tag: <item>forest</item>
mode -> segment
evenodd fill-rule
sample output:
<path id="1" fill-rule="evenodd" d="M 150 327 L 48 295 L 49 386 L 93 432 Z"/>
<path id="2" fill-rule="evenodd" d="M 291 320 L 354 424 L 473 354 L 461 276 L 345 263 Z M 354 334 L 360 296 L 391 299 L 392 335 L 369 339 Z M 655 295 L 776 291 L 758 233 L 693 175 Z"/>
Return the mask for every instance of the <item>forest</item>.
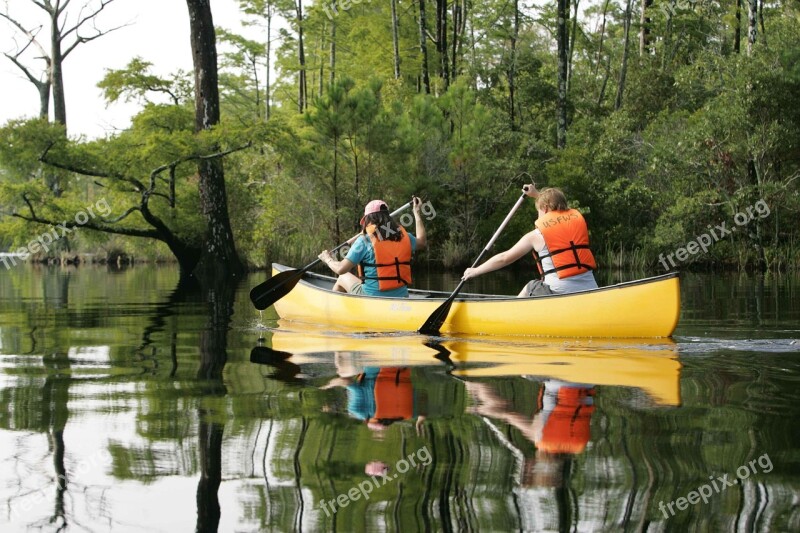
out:
<path id="1" fill-rule="evenodd" d="M 182 272 L 236 273 L 278 261 L 300 266 L 354 234 L 365 203 L 380 196 L 394 209 L 415 194 L 430 202 L 437 215 L 427 223 L 429 247 L 421 260 L 446 268 L 463 268 L 477 256 L 527 183 L 563 188 L 571 204 L 585 214 L 601 267 L 648 269 L 724 268 L 782 271 L 800 266 L 800 187 L 800 5 L 785 0 L 624 0 L 529 2 L 517 0 L 239 0 L 241 19 L 261 37 L 256 40 L 213 25 L 213 1 L 187 0 L 191 16 L 175 23 L 191 25 L 194 68 L 162 77 L 131 48 L 127 68 L 109 71 L 98 83 L 107 102 L 135 102 L 141 107 L 128 130 L 98 140 L 69 135 L 61 71 L 71 67 L 66 54 L 81 44 L 61 21 L 67 11 L 42 8 L 42 25 L 56 29 L 41 40 L 15 18 L 13 7 L 0 14 L 0 22 L 20 35 L 20 50 L 3 52 L 31 81 L 31 91 L 39 91 L 41 108 L 0 126 L 0 251 L 26 251 L 38 259 L 91 253 L 102 256 L 178 262 Z M 536 211 L 531 201 L 516 214 L 496 245 L 508 246 L 533 227 Z M 87 26 L 116 0 L 86 1 L 78 23 Z M 109 215 L 72 219 L 76 214 L 104 201 Z M 36 237 L 57 230 L 73 230 L 44 248 Z"/>

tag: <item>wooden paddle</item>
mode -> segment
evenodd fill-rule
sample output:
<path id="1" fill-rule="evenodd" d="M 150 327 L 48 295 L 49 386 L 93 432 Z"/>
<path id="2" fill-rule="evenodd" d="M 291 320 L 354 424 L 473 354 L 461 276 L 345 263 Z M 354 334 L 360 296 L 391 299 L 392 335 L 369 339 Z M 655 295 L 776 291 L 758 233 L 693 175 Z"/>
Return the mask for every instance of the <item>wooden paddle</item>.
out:
<path id="1" fill-rule="evenodd" d="M 293 289 L 305 273 L 319 263 L 322 260 L 318 259 L 299 270 L 294 269 L 281 272 L 253 288 L 250 292 L 250 298 L 254 306 L 259 310 L 265 309 L 281 299 Z M 355 240 L 361 234 L 358 234 L 339 245 L 330 252 L 333 254 L 344 246 Z M 404 205 L 390 214 L 393 217 L 405 210 L 412 204 L 409 202 Z"/>
<path id="2" fill-rule="evenodd" d="M 438 335 L 440 329 L 447 317 L 454 300 L 464 284 L 467 280 L 462 279 L 454 291 L 443 304 L 442 304 L 431 314 L 423 325 L 419 328 L 418 333 L 425 335 Z M 523 193 L 503 221 L 486 246 L 472 265 L 474 269 L 484 256 L 490 249 L 515 212 L 525 199 L 527 195 Z"/>

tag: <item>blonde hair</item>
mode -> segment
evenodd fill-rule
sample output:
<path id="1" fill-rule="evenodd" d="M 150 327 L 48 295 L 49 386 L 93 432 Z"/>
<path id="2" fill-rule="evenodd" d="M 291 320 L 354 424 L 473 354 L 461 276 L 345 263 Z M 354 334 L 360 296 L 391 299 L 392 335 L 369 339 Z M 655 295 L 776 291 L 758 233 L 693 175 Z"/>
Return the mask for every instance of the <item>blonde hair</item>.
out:
<path id="1" fill-rule="evenodd" d="M 564 211 L 568 210 L 567 200 L 563 192 L 558 188 L 545 188 L 540 193 L 537 199 L 536 204 L 538 209 L 543 210 L 546 206 L 549 211 Z"/>

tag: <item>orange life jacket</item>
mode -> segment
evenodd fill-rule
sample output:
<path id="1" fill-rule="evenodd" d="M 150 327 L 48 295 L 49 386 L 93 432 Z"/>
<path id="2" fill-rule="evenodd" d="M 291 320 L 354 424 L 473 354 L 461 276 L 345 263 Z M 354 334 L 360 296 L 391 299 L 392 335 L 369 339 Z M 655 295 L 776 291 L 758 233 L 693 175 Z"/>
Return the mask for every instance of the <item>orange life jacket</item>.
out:
<path id="1" fill-rule="evenodd" d="M 537 449 L 551 453 L 568 453 L 573 454 L 582 453 L 590 439 L 590 423 L 594 408 L 588 399 L 594 395 L 594 389 L 571 387 L 563 387 L 558 390 L 556 405 L 549 415 L 542 431 L 541 440 L 535 444 Z M 543 386 L 540 390 L 540 402 Z"/>
<path id="2" fill-rule="evenodd" d="M 536 220 L 535 224 L 542 234 L 549 253 L 540 256 L 534 251 L 534 256 L 540 273 L 543 277 L 554 272 L 562 279 L 580 274 L 596 268 L 595 259 L 589 247 L 588 228 L 582 215 L 575 208 L 564 211 L 550 211 Z M 542 259 L 550 257 L 555 268 L 547 271 L 543 270 Z"/>
<path id="3" fill-rule="evenodd" d="M 411 379 L 411 370 L 407 368 L 388 367 L 380 370 L 375 383 L 374 391 L 376 408 L 374 418 L 378 420 L 406 420 L 413 417 L 413 389 Z"/>
<path id="4" fill-rule="evenodd" d="M 394 241 L 381 237 L 377 227 L 371 223 L 366 229 L 374 250 L 376 263 L 365 263 L 359 264 L 359 276 L 364 281 L 368 279 L 377 279 L 380 291 L 391 290 L 410 285 L 412 281 L 411 272 L 411 262 L 412 254 L 410 237 L 402 226 L 398 227 L 403 237 L 398 241 Z M 377 277 L 365 276 L 364 266 L 377 268 Z"/>

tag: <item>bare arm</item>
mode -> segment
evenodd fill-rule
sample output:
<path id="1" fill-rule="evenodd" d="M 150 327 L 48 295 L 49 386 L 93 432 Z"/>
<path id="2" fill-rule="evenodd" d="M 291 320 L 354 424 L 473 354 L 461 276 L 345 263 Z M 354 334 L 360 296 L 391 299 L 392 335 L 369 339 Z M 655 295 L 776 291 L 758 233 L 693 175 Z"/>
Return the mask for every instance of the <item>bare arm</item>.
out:
<path id="1" fill-rule="evenodd" d="M 475 277 L 500 269 L 513 263 L 534 249 L 537 238 L 541 240 L 541 236 L 532 231 L 526 234 L 510 249 L 495 255 L 476 268 L 467 268 L 461 278 L 465 280 Z"/>
<path id="2" fill-rule="evenodd" d="M 344 274 L 351 271 L 356 265 L 347 259 L 343 259 L 340 261 L 335 260 L 327 249 L 317 256 L 335 273 L 339 275 Z"/>
<path id="3" fill-rule="evenodd" d="M 420 251 L 425 249 L 427 245 L 426 232 L 422 216 L 420 211 L 421 201 L 417 196 L 412 198 L 413 209 L 415 220 L 416 251 Z"/>

